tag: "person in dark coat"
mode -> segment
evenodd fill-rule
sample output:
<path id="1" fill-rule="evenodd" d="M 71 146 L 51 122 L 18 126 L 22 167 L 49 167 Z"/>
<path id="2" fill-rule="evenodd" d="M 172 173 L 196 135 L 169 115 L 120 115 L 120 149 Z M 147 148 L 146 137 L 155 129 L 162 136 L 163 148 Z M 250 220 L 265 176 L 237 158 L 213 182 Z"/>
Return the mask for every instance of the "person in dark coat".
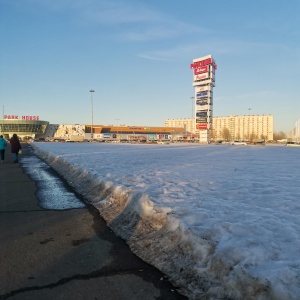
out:
<path id="1" fill-rule="evenodd" d="M 22 148 L 18 137 L 17 134 L 13 134 L 12 138 L 10 140 L 11 148 L 11 152 L 13 155 L 14 163 L 16 163 L 18 162 L 18 158 L 19 152 Z"/>

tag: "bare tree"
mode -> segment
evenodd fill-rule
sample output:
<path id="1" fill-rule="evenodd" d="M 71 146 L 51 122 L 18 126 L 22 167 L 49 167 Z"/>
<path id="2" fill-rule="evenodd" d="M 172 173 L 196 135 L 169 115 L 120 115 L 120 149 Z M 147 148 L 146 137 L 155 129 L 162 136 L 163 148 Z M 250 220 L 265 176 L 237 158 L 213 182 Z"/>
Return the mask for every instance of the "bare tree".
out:
<path id="1" fill-rule="evenodd" d="M 209 131 L 210 138 L 213 140 L 216 138 L 216 131 L 215 130 L 211 128 Z"/>
<path id="2" fill-rule="evenodd" d="M 250 135 L 250 142 L 254 142 L 257 141 L 258 137 L 257 134 L 256 134 L 252 132 Z"/>
<path id="3" fill-rule="evenodd" d="M 277 132 L 279 133 L 275 132 L 274 132 L 273 136 L 273 140 L 277 141 L 278 140 L 286 139 L 287 138 L 285 133 L 281 131 Z"/>
<path id="4" fill-rule="evenodd" d="M 228 128 L 224 127 L 222 130 L 222 138 L 227 141 L 230 140 L 231 136 L 230 132 Z"/>
<path id="5" fill-rule="evenodd" d="M 261 134 L 260 139 L 263 140 L 267 140 L 267 136 L 263 134 Z"/>

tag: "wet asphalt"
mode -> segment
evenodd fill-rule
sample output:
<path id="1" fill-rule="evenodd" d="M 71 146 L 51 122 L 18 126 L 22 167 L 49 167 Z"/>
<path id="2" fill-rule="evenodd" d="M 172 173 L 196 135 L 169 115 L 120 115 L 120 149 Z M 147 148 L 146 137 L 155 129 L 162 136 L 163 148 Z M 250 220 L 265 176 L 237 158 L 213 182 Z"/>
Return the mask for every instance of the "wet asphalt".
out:
<path id="1" fill-rule="evenodd" d="M 188 299 L 178 293 L 176 288 L 167 279 L 162 273 L 133 254 L 125 241 L 118 237 L 108 228 L 96 209 L 84 203 L 84 199 L 78 195 L 46 164 L 35 156 L 29 144 L 22 144 L 23 148 L 19 163 L 13 163 L 9 145 L 6 151 L 5 163 L 0 165 L 0 299 L 23 300 L 52 300 L 56 299 L 89 300 L 105 299 L 109 300 L 160 299 Z"/>

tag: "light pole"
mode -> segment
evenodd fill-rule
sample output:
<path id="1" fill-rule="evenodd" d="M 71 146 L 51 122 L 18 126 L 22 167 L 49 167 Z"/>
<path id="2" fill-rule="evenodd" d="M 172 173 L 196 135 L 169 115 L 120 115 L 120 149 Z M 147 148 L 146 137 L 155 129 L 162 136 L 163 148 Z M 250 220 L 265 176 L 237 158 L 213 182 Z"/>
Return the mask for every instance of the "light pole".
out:
<path id="1" fill-rule="evenodd" d="M 253 109 L 249 108 L 248 109 L 249 113 L 248 122 L 248 140 L 250 140 L 250 120 L 251 122 L 250 117 L 250 111 Z"/>
<path id="2" fill-rule="evenodd" d="M 117 128 L 117 139 L 118 137 L 118 127 Z M 115 119 L 116 121 L 120 121 L 120 119 Z M 118 125 L 119 127 L 118 123 L 120 122 L 117 122 L 117 127 Z"/>
<path id="3" fill-rule="evenodd" d="M 93 142 L 93 99 L 92 94 L 96 91 L 92 89 L 91 88 L 89 92 L 91 93 L 91 139 Z"/>
<path id="4" fill-rule="evenodd" d="M 4 110 L 6 106 L 7 105 L 3 105 L 3 116 L 2 127 L 2 131 L 4 137 L 4 117 L 5 115 Z"/>

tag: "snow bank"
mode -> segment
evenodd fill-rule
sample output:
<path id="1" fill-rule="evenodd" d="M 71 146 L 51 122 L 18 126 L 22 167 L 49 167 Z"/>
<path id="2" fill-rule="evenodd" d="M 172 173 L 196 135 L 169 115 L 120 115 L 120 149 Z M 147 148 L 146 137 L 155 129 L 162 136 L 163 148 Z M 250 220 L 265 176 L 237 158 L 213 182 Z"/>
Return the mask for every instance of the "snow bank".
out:
<path id="1" fill-rule="evenodd" d="M 83 163 L 73 159 L 72 164 L 68 155 L 56 155 L 44 150 L 37 144 L 33 144 L 36 154 L 44 160 L 54 169 L 65 178 L 67 182 L 91 204 L 97 208 L 109 226 L 115 233 L 125 239 L 133 251 L 141 258 L 159 269 L 166 274 L 173 284 L 180 288 L 180 292 L 192 299 L 297 299 L 300 294 L 300 258 L 295 259 L 299 253 L 300 248 L 299 237 L 299 221 L 295 220 L 293 227 L 287 227 L 286 223 L 282 221 L 282 227 L 274 226 L 270 217 L 267 212 L 269 208 L 262 203 L 258 211 L 253 212 L 250 204 L 245 208 L 243 202 L 220 207 L 219 203 L 212 211 L 210 200 L 208 204 L 201 204 L 201 209 L 191 214 L 184 205 L 179 209 L 174 209 L 175 203 L 170 200 L 170 205 L 158 205 L 153 197 L 158 191 L 151 193 L 128 183 L 123 177 L 124 185 L 109 172 L 104 176 L 100 176 L 98 171 L 85 167 Z M 281 244 L 267 245 L 263 242 L 265 238 L 272 243 L 272 233 L 274 229 L 281 230 L 280 237 L 285 237 Z M 288 255 L 292 255 L 289 262 L 280 248 L 285 242 L 294 244 L 295 249 Z M 183 180 L 161 193 L 180 193 Z M 146 185 L 137 179 L 136 186 Z M 188 196 L 189 192 L 185 187 L 184 196 Z M 122 169 L 115 171 L 122 173 Z M 210 193 L 214 193 L 214 186 Z M 290 214 L 289 218 L 296 218 Z M 263 220 L 261 224 L 259 219 Z"/>

